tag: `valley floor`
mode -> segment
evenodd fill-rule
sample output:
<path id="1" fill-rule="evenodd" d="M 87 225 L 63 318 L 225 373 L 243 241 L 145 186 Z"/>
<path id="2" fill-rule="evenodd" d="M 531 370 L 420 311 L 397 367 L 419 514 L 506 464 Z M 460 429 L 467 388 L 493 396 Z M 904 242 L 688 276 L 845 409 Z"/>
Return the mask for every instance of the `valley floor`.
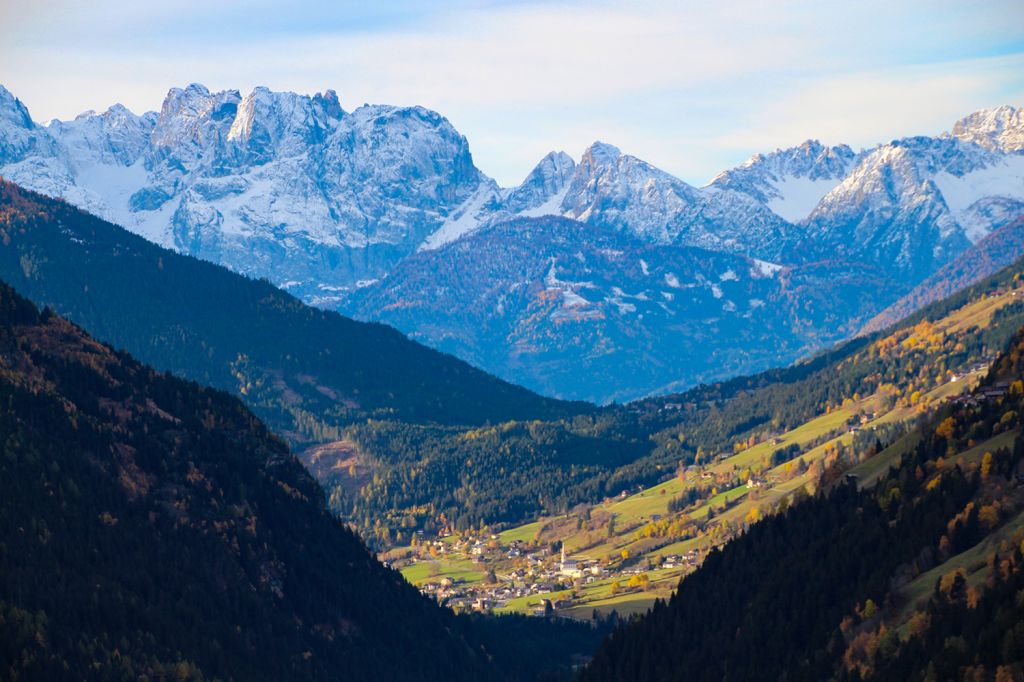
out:
<path id="1" fill-rule="evenodd" d="M 994 357 L 986 357 L 962 367 L 951 367 L 928 388 L 904 395 L 890 386 L 866 396 L 853 395 L 795 428 L 751 442 L 737 443 L 732 453 L 722 453 L 677 471 L 675 476 L 649 488 L 627 491 L 593 505 L 582 505 L 565 514 L 502 530 L 425 537 L 419 533 L 413 545 L 391 549 L 381 555 L 422 591 L 459 611 L 512 612 L 583 619 L 644 612 L 658 598 L 668 598 L 683 577 L 696 569 L 711 550 L 730 541 L 756 521 L 845 476 L 856 476 L 861 486 L 874 484 L 914 444 L 900 435 L 917 418 L 952 400 L 986 400 L 986 396 L 964 398 L 983 379 Z M 1006 289 L 972 302 L 927 327 L 929 339 L 955 337 L 989 323 L 996 311 L 1019 299 L 1021 289 Z M 983 453 L 1006 445 L 1016 434 L 1010 431 L 957 456 L 965 462 L 980 460 Z M 903 345 L 926 342 L 923 335 L 903 332 L 896 342 Z M 894 341 L 888 336 L 874 344 L 882 349 Z M 891 441 L 890 447 L 880 448 L 877 443 Z"/>

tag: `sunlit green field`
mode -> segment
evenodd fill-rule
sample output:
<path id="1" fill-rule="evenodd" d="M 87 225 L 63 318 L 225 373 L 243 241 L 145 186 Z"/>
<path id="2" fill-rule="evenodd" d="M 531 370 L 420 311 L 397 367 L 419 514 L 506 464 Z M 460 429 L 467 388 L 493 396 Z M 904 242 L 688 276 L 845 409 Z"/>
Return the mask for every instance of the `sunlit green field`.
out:
<path id="1" fill-rule="evenodd" d="M 472 583 L 482 581 L 485 574 L 477 568 L 470 559 L 445 559 L 435 560 L 424 560 L 402 568 L 401 572 L 407 581 L 414 584 L 437 580 L 447 577 L 455 581 L 462 581 Z"/>
<path id="2" fill-rule="evenodd" d="M 933 405 L 975 387 L 986 371 L 982 370 L 939 383 L 923 393 L 918 403 L 903 402 L 895 408 L 883 393 L 850 397 L 842 404 L 790 430 L 687 473 L 685 477 L 676 476 L 628 496 L 592 506 L 585 516 L 566 515 L 541 519 L 499 532 L 499 545 L 506 546 L 516 541 L 526 544 L 562 541 L 571 557 L 604 561 L 613 572 L 625 567 L 647 566 L 650 583 L 646 591 L 627 588 L 628 574 L 596 581 L 571 591 L 512 599 L 501 611 L 530 612 L 546 598 L 555 600 L 572 597 L 574 604 L 567 615 L 588 618 L 596 608 L 600 612 L 638 613 L 647 609 L 656 598 L 669 596 L 687 569 L 656 570 L 662 557 L 694 551 L 704 551 L 723 542 L 729 535 L 718 530 L 740 531 L 786 499 L 804 490 L 813 494 L 815 481 L 807 467 L 821 461 L 840 444 L 848 445 L 854 438 L 847 424 L 865 413 L 871 417 L 861 428 L 906 421 L 920 415 L 927 405 Z M 713 512 L 717 523 L 707 532 L 675 540 L 645 535 L 639 532 L 656 517 L 669 519 L 668 502 L 691 487 L 714 487 L 719 480 L 734 480 L 748 470 L 761 472 L 766 484 L 751 491 L 744 485 L 717 493 L 684 511 L 691 520 L 704 520 Z M 447 577 L 472 584 L 483 581 L 484 570 L 467 559 L 441 558 L 435 561 L 422 561 L 401 569 L 406 579 L 415 584 Z M 978 300 L 933 323 L 937 333 L 957 333 L 976 325 L 985 325 L 997 309 L 1015 300 L 1010 293 Z M 911 434 L 851 469 L 862 485 L 871 485 L 917 443 Z M 984 453 L 1012 443 L 1014 433 L 1002 434 L 957 456 L 958 463 L 976 464 Z M 802 449 L 803 472 L 790 461 L 765 469 L 775 452 L 795 444 Z M 500 560 L 489 565 L 500 574 L 506 563 Z M 609 534 L 609 520 L 615 525 Z"/>

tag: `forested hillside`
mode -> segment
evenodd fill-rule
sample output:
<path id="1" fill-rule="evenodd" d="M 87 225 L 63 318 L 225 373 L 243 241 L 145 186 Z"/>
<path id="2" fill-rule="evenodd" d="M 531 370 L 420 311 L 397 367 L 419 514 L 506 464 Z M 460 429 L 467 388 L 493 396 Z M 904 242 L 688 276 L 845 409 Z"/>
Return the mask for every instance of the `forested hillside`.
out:
<path id="1" fill-rule="evenodd" d="M 656 245 L 616 228 L 549 216 L 514 220 L 469 234 L 439 249 L 422 251 L 403 260 L 385 279 L 352 293 L 339 309 L 357 318 L 388 323 L 433 347 L 444 349 L 500 376 L 547 394 L 606 402 L 629 400 L 779 366 L 846 338 L 901 290 L 885 268 L 823 262 L 784 268 L 745 257 L 678 243 Z"/>
<path id="2" fill-rule="evenodd" d="M 215 265 L 169 251 L 58 200 L 46 198 L 0 180 L 0 276 L 37 303 L 49 305 L 105 342 L 124 348 L 151 365 L 237 394 L 278 432 L 294 442 L 330 440 L 343 425 L 370 417 L 472 425 L 513 418 L 552 418 L 589 409 L 587 405 L 550 400 L 494 378 L 457 359 L 411 342 L 398 332 L 382 325 L 355 322 L 334 313 L 310 307 L 264 281 L 252 280 Z"/>
<path id="3" fill-rule="evenodd" d="M 565 514 L 576 506 L 671 479 L 687 466 L 709 467 L 758 444 L 770 450 L 783 448 L 769 443 L 773 438 L 852 404 L 847 414 L 820 433 L 824 442 L 805 445 L 799 453 L 845 433 L 857 410 L 894 414 L 885 421 L 910 419 L 936 407 L 968 367 L 989 364 L 1024 321 L 1024 305 L 1018 285 L 1020 266 L 1015 265 L 953 296 L 928 306 L 892 329 L 842 344 L 826 353 L 789 367 L 693 389 L 688 392 L 605 408 L 595 414 L 545 422 L 508 422 L 480 428 L 427 427 L 380 420 L 350 426 L 339 446 L 343 456 L 333 458 L 319 449 L 302 453 L 303 460 L 319 470 L 335 509 L 371 532 L 382 545 L 405 544 L 415 528 L 432 532 L 448 526 L 456 530 Z M 772 467 L 757 458 L 755 472 Z"/>
<path id="4" fill-rule="evenodd" d="M 1014 220 L 993 232 L 915 287 L 912 291 L 877 315 L 864 326 L 866 331 L 875 331 L 894 324 L 925 305 L 943 299 L 968 286 L 976 281 L 1013 263 L 1022 251 L 1021 245 L 1024 240 L 1024 217 Z"/>
<path id="5" fill-rule="evenodd" d="M 656 428 L 652 454 L 609 472 L 581 472 L 597 484 L 615 482 L 614 494 L 558 508 L 522 525 L 466 531 L 455 516 L 455 528 L 445 524 L 441 542 L 410 536 L 408 515 L 391 540 L 403 540 L 384 555 L 414 584 L 459 606 L 469 595 L 494 598 L 500 611 L 529 613 L 541 607 L 543 595 L 532 584 L 550 582 L 559 614 L 580 618 L 645 612 L 658 598 L 669 598 L 681 579 L 699 567 L 711 551 L 739 537 L 749 525 L 827 487 L 852 467 L 858 467 L 866 484 L 885 475 L 891 455 L 884 444 L 898 442 L 913 443 L 916 424 L 964 397 L 981 382 L 999 350 L 1024 322 L 1023 290 L 1013 269 L 975 289 L 935 307 L 905 324 L 804 365 L 765 375 L 718 388 L 717 394 L 731 397 L 699 408 L 695 402 L 656 401 L 627 407 L 626 413 Z M 468 503 L 507 499 L 496 490 L 486 499 L 475 482 L 462 488 Z M 456 576 L 461 583 L 450 590 L 438 583 L 439 576 Z M 566 572 L 556 554 L 563 549 L 576 568 Z M 653 476 L 655 481 L 626 487 L 622 481 Z M 528 489 L 542 489 L 544 478 L 530 479 Z M 741 386 L 767 382 L 747 392 Z M 367 488 L 379 490 L 374 480 Z"/>
<path id="6" fill-rule="evenodd" d="M 429 680 L 530 679 L 568 665 L 571 655 L 589 651 L 595 636 L 591 628 L 514 620 L 475 625 L 424 599 L 396 573 L 374 560 L 357 536 L 327 512 L 320 487 L 280 442 L 233 396 L 155 371 L 89 338 L 80 329 L 47 310 L 41 311 L 0 283 L 0 596 L 0 678 L 7 680 L 329 680 L 339 676 L 356 680 Z"/>
<path id="7" fill-rule="evenodd" d="M 709 557 L 667 602 L 658 602 L 647 615 L 619 630 L 605 642 L 580 680 L 869 680 L 1012 680 L 1024 673 L 1024 607 L 1018 595 L 1024 584 L 1024 466 L 1024 441 L 1020 436 L 1024 398 L 1020 359 L 1024 351 L 1024 333 L 1018 334 L 977 393 L 947 406 L 918 431 L 914 439 L 903 439 L 874 457 L 893 466 L 875 486 L 859 480 L 879 462 L 869 461 L 848 471 L 831 489 L 770 516 Z"/>
<path id="8" fill-rule="evenodd" d="M 327 487 L 332 508 L 383 546 L 406 542 L 413 531 L 518 523 L 669 478 L 683 465 L 706 464 L 743 446 L 795 427 L 859 395 L 885 394 L 890 400 L 909 402 L 948 380 L 954 368 L 991 359 L 1024 317 L 1024 304 L 1014 300 L 935 342 L 927 325 L 970 303 L 1012 286 L 1019 267 L 1009 269 L 915 314 L 893 332 L 847 342 L 817 357 L 790 367 L 696 388 L 681 394 L 603 408 L 545 399 L 495 379 L 445 355 L 418 346 L 387 327 L 357 323 L 332 313 L 309 308 L 264 282 L 249 280 L 213 265 L 171 253 L 63 203 L 35 195 L 8 183 L 0 186 L 0 276 L 9 277 L 29 295 L 154 365 L 236 393 L 287 440 L 304 446 L 299 455 Z M 872 350 L 872 343 L 890 333 L 894 347 Z"/>

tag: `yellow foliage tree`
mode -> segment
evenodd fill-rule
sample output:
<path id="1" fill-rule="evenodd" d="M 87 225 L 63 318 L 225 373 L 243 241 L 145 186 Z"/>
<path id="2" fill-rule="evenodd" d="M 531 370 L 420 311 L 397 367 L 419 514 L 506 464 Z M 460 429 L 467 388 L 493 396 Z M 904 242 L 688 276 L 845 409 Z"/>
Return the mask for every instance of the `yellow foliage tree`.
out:
<path id="1" fill-rule="evenodd" d="M 986 451 L 982 457 L 981 466 L 981 477 L 986 478 L 990 476 L 993 464 L 993 456 L 991 452 Z"/>
<path id="2" fill-rule="evenodd" d="M 628 582 L 628 587 L 633 588 L 639 588 L 646 591 L 649 587 L 650 581 L 649 576 L 645 573 L 640 573 L 642 574 L 635 575 L 630 578 Z"/>

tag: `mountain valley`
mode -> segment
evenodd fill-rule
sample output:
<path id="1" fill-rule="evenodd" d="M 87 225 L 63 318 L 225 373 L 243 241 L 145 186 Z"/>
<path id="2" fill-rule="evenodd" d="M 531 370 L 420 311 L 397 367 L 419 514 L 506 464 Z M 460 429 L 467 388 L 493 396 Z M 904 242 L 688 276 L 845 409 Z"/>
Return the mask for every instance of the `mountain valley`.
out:
<path id="1" fill-rule="evenodd" d="M 439 2 L 230 1 L 0 2 L 0 682 L 1024 682 L 1024 40 L 1023 2 L 726 3 L 443 0 Z"/>
<path id="2" fill-rule="evenodd" d="M 443 116 L 420 107 L 364 106 L 346 112 L 335 93 L 217 92 L 195 85 L 169 91 L 160 112 L 137 116 L 121 106 L 40 127 L 22 103 L 0 87 L 0 280 L 0 306 L 0 421 L 5 422 L 0 662 L 10 679 L 53 679 L 90 667 L 107 679 L 334 679 L 342 668 L 355 679 L 670 680 L 692 666 L 694 679 L 1012 679 L 1024 670 L 1024 636 L 1019 636 L 1024 537 L 1020 424 L 1024 309 L 1024 120 L 1013 106 L 975 112 L 940 136 L 903 138 L 860 151 L 813 142 L 760 155 L 696 188 L 605 142 L 592 144 L 579 160 L 553 151 L 517 187 L 503 188 L 475 167 L 468 143 Z"/>
<path id="3" fill-rule="evenodd" d="M 0 466 L 0 655 L 4 679 L 205 680 L 334 680 L 339 669 L 362 680 L 527 679 L 569 668 L 571 652 L 584 653 L 597 644 L 592 628 L 510 620 L 480 626 L 422 599 L 400 576 L 374 560 L 356 534 L 327 512 L 321 489 L 277 438 L 234 397 L 154 370 L 88 337 L 82 330 L 45 309 L 41 311 L 0 282 L 0 422 L 4 436 Z M 546 642 L 557 641 L 562 650 L 554 652 Z M 510 646 L 506 632 L 518 635 Z"/>
<path id="4" fill-rule="evenodd" d="M 169 90 L 160 111 L 137 115 L 120 106 L 41 127 L 11 92 L 0 90 L 0 175 L 31 189 L 62 198 L 160 244 L 274 283 L 310 304 L 393 325 L 427 345 L 455 354 L 504 379 L 550 395 L 603 402 L 626 400 L 764 369 L 846 338 L 902 298 L 902 310 L 918 298 L 912 290 L 1024 214 L 1024 161 L 1020 110 L 1006 106 L 969 114 L 940 136 L 899 139 L 860 151 L 810 140 L 799 146 L 754 156 L 699 188 L 603 142 L 592 144 L 577 162 L 565 152 L 550 152 L 517 187 L 503 188 L 475 167 L 467 140 L 441 115 L 423 108 L 367 105 L 346 112 L 334 91 L 308 96 L 267 90 L 213 92 L 198 84 Z M 751 271 L 779 275 L 777 286 L 713 305 L 672 290 L 695 285 L 712 291 Z M 577 226 L 543 220 L 546 231 L 563 224 L 566 235 L 553 234 L 522 263 L 506 260 L 521 251 L 516 226 L 545 216 L 573 220 Z M 588 271 L 608 267 L 618 275 L 586 292 L 587 278 L 550 285 L 551 268 L 569 268 L 573 257 Z M 635 270 L 654 253 L 689 253 L 688 265 L 644 279 Z M 686 346 L 695 328 L 726 340 L 714 350 Z M 970 260 L 960 262 L 967 284 L 996 270 Z M 705 258 L 728 264 L 713 273 Z"/>
<path id="5" fill-rule="evenodd" d="M 654 478 L 625 479 L 625 466 L 603 500 L 576 504 L 525 525 L 458 532 L 454 526 L 383 555 L 429 593 L 464 607 L 467 599 L 488 599 L 496 610 L 531 613 L 547 600 L 559 604 L 558 612 L 575 618 L 644 612 L 657 598 L 668 599 L 680 580 L 701 565 L 710 551 L 733 541 L 756 522 L 853 475 L 861 486 L 873 486 L 913 443 L 916 426 L 954 404 L 985 400 L 967 397 L 984 379 L 997 353 L 1024 322 L 1024 289 L 1020 288 L 1020 263 L 985 283 L 926 309 L 909 322 L 872 337 L 868 345 L 856 344 L 791 377 L 777 376 L 761 385 L 754 377 L 742 381 L 750 390 L 697 407 L 710 396 L 694 392 L 635 404 L 620 424 L 631 418 L 650 424 L 655 450 L 632 464 L 633 469 L 645 459 Z M 971 445 L 971 458 L 1010 443 L 1016 432 L 999 433 L 990 443 Z"/>

